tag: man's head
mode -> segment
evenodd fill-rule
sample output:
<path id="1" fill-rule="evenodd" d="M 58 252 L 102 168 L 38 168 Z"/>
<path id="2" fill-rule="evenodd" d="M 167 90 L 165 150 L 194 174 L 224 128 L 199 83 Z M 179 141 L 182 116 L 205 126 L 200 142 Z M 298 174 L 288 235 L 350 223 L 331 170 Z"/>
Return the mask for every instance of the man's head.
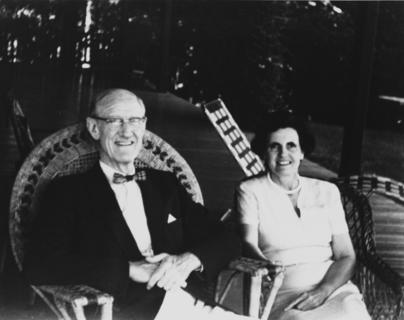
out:
<path id="1" fill-rule="evenodd" d="M 93 139 L 99 142 L 100 160 L 112 167 L 124 173 L 133 173 L 133 161 L 138 155 L 142 147 L 142 142 L 146 126 L 145 107 L 142 100 L 130 91 L 122 89 L 112 89 L 101 92 L 96 98 L 94 108 L 87 120 L 87 128 Z"/>

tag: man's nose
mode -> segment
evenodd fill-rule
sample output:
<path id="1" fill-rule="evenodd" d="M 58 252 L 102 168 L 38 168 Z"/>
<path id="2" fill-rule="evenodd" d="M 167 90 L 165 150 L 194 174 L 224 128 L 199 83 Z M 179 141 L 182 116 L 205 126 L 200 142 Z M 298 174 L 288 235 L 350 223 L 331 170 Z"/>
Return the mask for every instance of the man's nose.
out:
<path id="1" fill-rule="evenodd" d="M 126 136 L 131 136 L 132 134 L 132 129 L 133 129 L 129 122 L 125 121 L 126 122 L 122 122 L 120 127 L 120 131 L 121 135 Z"/>

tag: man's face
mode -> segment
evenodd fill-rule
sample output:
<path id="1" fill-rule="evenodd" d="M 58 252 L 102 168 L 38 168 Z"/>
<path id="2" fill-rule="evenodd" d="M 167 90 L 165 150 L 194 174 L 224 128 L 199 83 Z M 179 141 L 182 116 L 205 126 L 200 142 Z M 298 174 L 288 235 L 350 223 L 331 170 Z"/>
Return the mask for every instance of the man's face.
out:
<path id="1" fill-rule="evenodd" d="M 87 118 L 87 125 L 90 133 L 95 140 L 99 141 L 100 145 L 100 160 L 112 167 L 126 173 L 128 168 L 132 169 L 134 160 L 138 155 L 142 147 L 142 142 L 145 131 L 146 121 L 139 120 L 146 116 L 144 106 L 140 105 L 136 99 L 128 99 L 106 107 L 96 107 L 94 118 Z"/>

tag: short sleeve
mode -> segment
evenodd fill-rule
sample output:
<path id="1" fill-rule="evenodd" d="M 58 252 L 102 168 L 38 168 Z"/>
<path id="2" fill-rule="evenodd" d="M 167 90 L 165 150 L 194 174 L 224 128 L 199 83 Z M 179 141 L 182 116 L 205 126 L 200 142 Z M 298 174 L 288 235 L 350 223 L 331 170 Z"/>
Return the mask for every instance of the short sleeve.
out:
<path id="1" fill-rule="evenodd" d="M 334 184 L 330 184 L 330 199 L 329 214 L 329 218 L 331 229 L 332 234 L 335 235 L 341 234 L 349 232 L 347 224 L 345 217 L 345 213 L 342 205 L 340 193 L 338 189 Z"/>
<path id="2" fill-rule="evenodd" d="M 238 214 L 239 220 L 240 223 L 249 225 L 258 226 L 258 202 L 256 197 L 250 187 L 245 183 L 241 183 L 236 190 L 236 210 Z"/>

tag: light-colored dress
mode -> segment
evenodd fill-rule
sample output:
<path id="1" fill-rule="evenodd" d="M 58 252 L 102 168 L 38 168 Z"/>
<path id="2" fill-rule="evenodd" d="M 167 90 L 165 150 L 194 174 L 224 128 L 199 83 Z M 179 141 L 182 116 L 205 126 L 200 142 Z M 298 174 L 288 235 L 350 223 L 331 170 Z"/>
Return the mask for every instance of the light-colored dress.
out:
<path id="1" fill-rule="evenodd" d="M 296 213 L 292 203 L 283 190 L 271 180 L 269 174 L 247 180 L 241 183 L 237 190 L 237 210 L 240 215 L 240 223 L 258 227 L 258 245 L 265 256 L 270 260 L 285 266 L 285 277 L 269 319 L 370 319 L 365 307 L 358 289 L 349 281 L 330 296 L 324 305 L 312 311 L 304 311 L 292 310 L 288 312 L 283 312 L 284 308 L 301 293 L 315 287 L 323 278 L 333 261 L 332 256 L 331 240 L 333 235 L 348 233 L 348 229 L 338 189 L 335 185 L 324 181 L 304 177 L 300 177 L 301 188 L 297 201 L 297 206 L 300 211 L 300 218 Z M 349 299 L 353 301 L 346 307 L 353 310 L 345 310 L 344 305 Z"/>

